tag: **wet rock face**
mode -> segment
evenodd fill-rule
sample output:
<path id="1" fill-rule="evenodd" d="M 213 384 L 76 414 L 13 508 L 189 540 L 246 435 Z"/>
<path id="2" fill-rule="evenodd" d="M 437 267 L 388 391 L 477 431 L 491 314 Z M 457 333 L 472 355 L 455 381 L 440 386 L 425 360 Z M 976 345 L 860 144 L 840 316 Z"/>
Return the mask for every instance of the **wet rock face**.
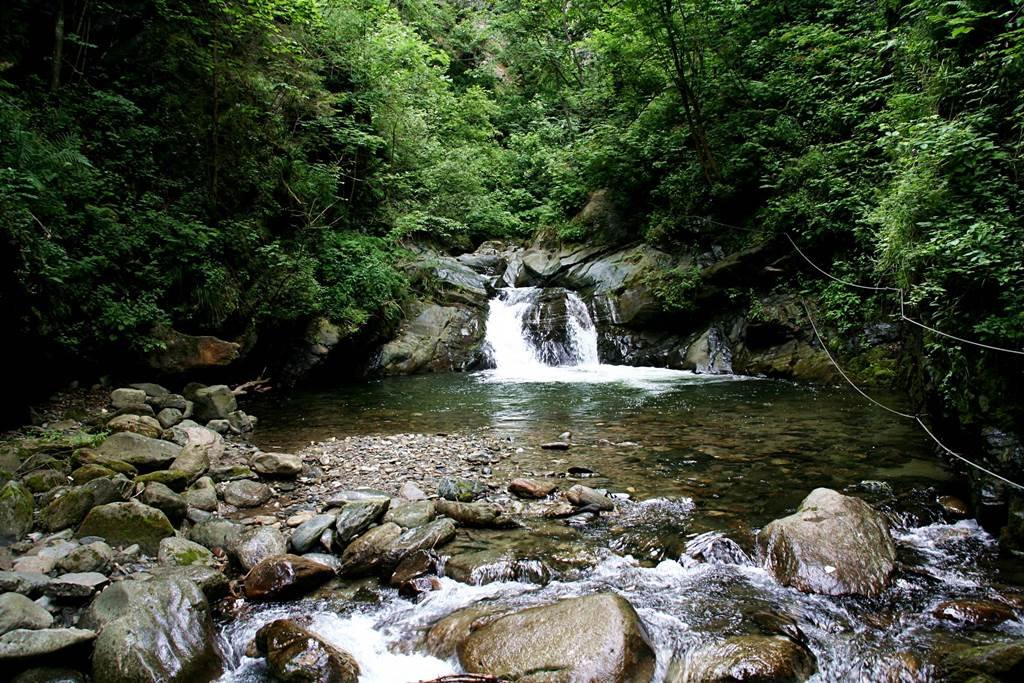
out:
<path id="1" fill-rule="evenodd" d="M 314 633 L 303 628 L 291 619 L 280 619 L 264 626 L 257 632 L 255 642 L 257 649 L 266 656 L 269 670 L 276 679 L 287 682 L 318 683 L 357 683 L 360 672 L 358 664 L 351 655 L 330 645 Z"/>
<path id="2" fill-rule="evenodd" d="M 666 678 L 666 683 L 731 683 L 735 681 L 756 681 L 768 683 L 798 683 L 806 680 L 817 671 L 815 658 L 805 647 L 784 636 L 736 636 L 722 642 L 701 648 L 672 663 Z"/>
<path id="3" fill-rule="evenodd" d="M 842 495 L 834 490 L 821 488 L 813 491 L 801 504 L 796 513 L 768 524 L 759 535 L 758 540 L 767 568 L 780 583 L 806 592 L 833 595 L 857 594 L 876 595 L 886 587 L 895 564 L 895 549 L 886 520 L 860 499 Z"/>
<path id="4" fill-rule="evenodd" d="M 335 572 L 331 567 L 299 556 L 286 554 L 267 558 L 256 565 L 244 579 L 244 591 L 247 598 L 255 600 L 276 600 L 299 596 L 334 576 Z"/>
<path id="5" fill-rule="evenodd" d="M 377 370 L 386 375 L 395 375 L 455 371 L 466 371 L 483 367 L 484 355 L 481 349 L 485 331 L 485 309 L 483 305 L 470 307 L 462 304 L 447 306 L 429 302 L 418 302 L 412 304 L 406 315 L 406 320 L 396 337 L 381 348 L 376 364 Z"/>
<path id="6" fill-rule="evenodd" d="M 598 594 L 525 610 L 502 617 L 472 632 L 458 647 L 459 660 L 468 672 L 485 673 L 512 680 L 575 681 L 597 683 L 649 683 L 654 671 L 655 658 L 646 633 L 634 609 L 625 599 L 613 594 Z M 535 677 L 542 671 L 545 678 Z"/>
<path id="7" fill-rule="evenodd" d="M 93 680 L 97 683 L 129 681 L 156 681 L 181 682 L 211 679 L 220 673 L 221 660 L 207 598 L 194 583 L 181 577 L 143 581 L 124 581 L 111 585 L 98 596 L 83 619 L 85 623 L 99 630 L 92 661 Z"/>

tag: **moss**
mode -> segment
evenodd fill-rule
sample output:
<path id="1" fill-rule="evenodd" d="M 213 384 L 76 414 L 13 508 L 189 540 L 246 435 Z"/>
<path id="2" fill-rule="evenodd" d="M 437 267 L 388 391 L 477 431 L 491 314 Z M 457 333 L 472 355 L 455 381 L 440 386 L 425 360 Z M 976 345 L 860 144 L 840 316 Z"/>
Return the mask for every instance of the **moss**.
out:
<path id="1" fill-rule="evenodd" d="M 155 482 L 160 483 L 177 492 L 183 491 L 190 481 L 190 473 L 180 470 L 159 470 L 135 477 L 135 482 L 143 484 Z"/>
<path id="2" fill-rule="evenodd" d="M 18 540 L 31 530 L 33 518 L 34 502 L 31 494 L 27 488 L 19 482 L 9 481 L 0 488 L 0 539 Z"/>
<path id="3" fill-rule="evenodd" d="M 125 503 L 114 503 L 95 507 L 88 514 L 77 532 L 77 537 L 92 536 L 99 536 L 112 545 L 128 545 L 137 544 L 148 554 L 153 556 L 157 554 L 160 542 L 163 538 L 174 535 L 175 530 L 164 513 L 154 508 L 133 501 Z"/>

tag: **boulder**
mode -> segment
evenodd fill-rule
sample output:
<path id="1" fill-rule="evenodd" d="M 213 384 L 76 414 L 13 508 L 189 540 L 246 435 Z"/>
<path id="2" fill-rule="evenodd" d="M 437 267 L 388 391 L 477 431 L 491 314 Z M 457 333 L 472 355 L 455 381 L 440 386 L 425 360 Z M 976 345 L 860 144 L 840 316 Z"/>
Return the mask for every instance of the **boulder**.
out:
<path id="1" fill-rule="evenodd" d="M 370 529 L 349 544 L 342 555 L 341 568 L 338 573 L 347 576 L 358 576 L 372 573 L 380 569 L 384 564 L 389 550 L 402 534 L 402 529 L 398 525 L 389 522 Z"/>
<path id="2" fill-rule="evenodd" d="M 234 506 L 248 508 L 261 506 L 271 499 L 272 492 L 269 486 L 263 483 L 247 480 L 238 480 L 227 483 L 224 487 L 223 492 L 224 501 Z"/>
<path id="3" fill-rule="evenodd" d="M 101 466 L 119 473 L 131 476 L 137 475 L 138 471 L 136 467 L 114 456 L 99 451 L 99 450 L 87 448 L 83 448 L 75 451 L 72 459 L 73 463 L 81 466 L 94 465 Z"/>
<path id="4" fill-rule="evenodd" d="M 108 421 L 106 426 L 109 431 L 114 432 L 130 432 L 151 438 L 159 438 L 163 429 L 159 421 L 153 417 L 127 414 L 123 414 L 114 417 Z"/>
<path id="5" fill-rule="evenodd" d="M 829 595 L 863 594 L 876 595 L 884 589 L 895 566 L 896 552 L 885 518 L 859 499 L 843 495 L 833 490 L 818 488 L 806 497 L 795 514 L 770 522 L 757 537 L 767 568 L 780 583 L 807 592 Z"/>
<path id="6" fill-rule="evenodd" d="M 63 485 L 67 485 L 67 476 L 59 470 L 53 469 L 43 469 L 31 472 L 22 477 L 22 482 L 29 491 L 34 494 L 44 493 Z"/>
<path id="7" fill-rule="evenodd" d="M 249 571 L 260 562 L 269 557 L 286 554 L 288 549 L 288 542 L 282 532 L 272 527 L 261 526 L 244 531 L 237 542 L 229 548 L 229 552 L 235 560 L 245 571 Z"/>
<path id="8" fill-rule="evenodd" d="M 76 533 L 76 537 L 97 536 L 102 538 L 112 545 L 129 546 L 137 543 L 145 552 L 153 557 L 157 554 L 162 539 L 175 534 L 174 529 L 164 512 L 136 501 L 99 505 L 90 511 Z"/>
<path id="9" fill-rule="evenodd" d="M 179 521 L 184 518 L 187 511 L 187 502 L 183 496 L 176 493 L 167 486 L 157 482 L 147 484 L 140 498 L 141 502 L 164 512 L 170 520 Z"/>
<path id="10" fill-rule="evenodd" d="M 79 628 L 49 628 L 37 630 L 21 629 L 12 630 L 0 637 L 0 662 L 15 663 L 29 662 L 59 654 L 63 656 L 72 651 L 79 651 L 85 654 L 86 645 L 96 638 L 95 631 Z"/>
<path id="11" fill-rule="evenodd" d="M 116 475 L 115 471 L 102 465 L 94 464 L 87 464 L 75 469 L 71 474 L 71 479 L 74 484 L 80 485 L 101 477 L 112 477 Z"/>
<path id="12" fill-rule="evenodd" d="M 136 484 L 140 484 L 147 485 L 151 483 L 159 483 L 174 491 L 182 492 L 188 484 L 190 479 L 189 473 L 179 470 L 159 470 L 136 476 L 135 480 Z"/>
<path id="13" fill-rule="evenodd" d="M 230 585 L 228 578 L 223 572 L 216 568 L 200 564 L 194 564 L 185 566 L 171 565 L 160 565 L 152 567 L 147 571 L 154 577 L 159 578 L 182 579 L 192 582 L 201 590 L 208 600 L 216 600 L 224 597 L 229 593 Z"/>
<path id="14" fill-rule="evenodd" d="M 227 385 L 214 385 L 196 389 L 192 397 L 194 415 L 199 422 L 205 422 L 213 420 L 227 419 L 229 414 L 237 409 L 236 397 Z"/>
<path id="15" fill-rule="evenodd" d="M 316 683 L 358 683 L 360 669 L 353 656 L 332 646 L 315 634 L 301 627 L 291 619 L 279 619 L 264 626 L 257 631 L 255 641 L 256 649 L 266 656 L 269 672 L 278 680 L 287 682 Z"/>
<path id="16" fill-rule="evenodd" d="M 749 635 L 728 638 L 722 642 L 703 647 L 672 663 L 665 683 L 682 683 L 690 681 L 698 681 L 710 683 L 730 683 L 737 681 L 791 682 L 796 683 L 806 680 L 816 672 L 816 660 L 807 648 L 785 636 L 771 636 Z"/>
<path id="17" fill-rule="evenodd" d="M 514 581 L 523 583 L 546 584 L 550 579 L 550 571 L 541 561 L 534 559 L 520 559 L 510 556 L 503 551 L 486 549 L 478 551 L 455 554 L 448 558 L 444 566 L 444 576 L 469 585 L 484 585 L 489 583 Z"/>
<path id="18" fill-rule="evenodd" d="M 454 522 L 447 518 L 439 518 L 427 524 L 406 530 L 387 548 L 382 562 L 385 568 L 392 569 L 408 556 L 419 551 L 433 549 L 446 544 L 455 538 L 456 528 Z"/>
<path id="19" fill-rule="evenodd" d="M 438 486 L 438 494 L 441 498 L 452 501 L 463 502 L 470 502 L 486 493 L 486 487 L 479 483 L 471 480 L 459 478 L 447 477 L 441 480 Z"/>
<path id="20" fill-rule="evenodd" d="M 0 595 L 0 635 L 19 629 L 37 630 L 49 628 L 53 622 L 53 617 L 48 611 L 27 597 L 13 592 L 8 592 Z"/>
<path id="21" fill-rule="evenodd" d="M 434 303 L 415 302 L 409 306 L 403 323 L 396 338 L 385 344 L 380 350 L 377 361 L 377 367 L 384 375 L 400 375 L 433 372 L 463 371 L 480 367 L 484 360 L 480 347 L 485 333 L 485 310 L 482 305 L 472 307 L 461 304 L 446 306 Z"/>
<path id="22" fill-rule="evenodd" d="M 147 395 L 144 390 L 132 388 L 119 388 L 112 391 L 110 395 L 110 399 L 111 403 L 115 409 L 120 409 L 145 403 Z"/>
<path id="23" fill-rule="evenodd" d="M 161 400 L 169 395 L 170 391 L 164 387 L 158 384 L 145 382 L 135 383 L 129 385 L 130 388 L 143 391 L 147 400 Z"/>
<path id="24" fill-rule="evenodd" d="M 435 501 L 434 507 L 437 514 L 450 518 L 462 526 L 480 528 L 502 529 L 515 527 L 516 523 L 512 520 L 497 506 L 493 504 L 480 502 L 474 503 L 462 503 L 443 500 Z"/>
<path id="25" fill-rule="evenodd" d="M 614 503 L 608 496 L 594 489 L 577 483 L 566 492 L 566 499 L 573 505 L 577 507 L 594 506 L 597 510 L 610 511 L 614 509 Z"/>
<path id="26" fill-rule="evenodd" d="M 215 485 L 213 481 L 210 477 L 200 477 L 189 489 L 183 492 L 182 496 L 188 506 L 210 512 L 216 512 L 218 508 L 218 502 Z"/>
<path id="27" fill-rule="evenodd" d="M 95 683 L 159 681 L 178 682 L 213 679 L 220 673 L 221 661 L 209 605 L 205 596 L 191 580 L 176 578 L 155 578 L 148 581 L 128 580 L 112 584 L 97 597 L 82 620 L 83 624 L 99 630 L 92 659 L 92 675 Z"/>
<path id="28" fill-rule="evenodd" d="M 223 454 L 224 448 L 223 438 L 217 433 L 203 427 L 186 427 L 184 430 L 186 442 L 177 458 L 170 464 L 170 470 L 186 472 L 188 481 L 192 481 L 203 475 L 209 468 L 212 462 L 218 461 Z"/>
<path id="29" fill-rule="evenodd" d="M 417 485 L 410 481 L 408 481 L 403 483 L 398 492 L 398 497 L 407 500 L 413 501 L 426 500 L 427 496 Z"/>
<path id="30" fill-rule="evenodd" d="M 253 431 L 257 425 L 258 419 L 254 416 L 248 414 L 241 410 L 236 410 L 229 413 L 227 419 L 231 429 L 237 433 L 244 433 Z"/>
<path id="31" fill-rule="evenodd" d="M 80 524 L 90 510 L 97 506 L 124 500 L 131 487 L 131 482 L 121 475 L 113 477 L 102 477 L 93 479 L 82 485 L 68 489 L 52 500 L 40 513 L 40 523 L 46 530 L 55 531 Z"/>
<path id="32" fill-rule="evenodd" d="M 160 425 L 164 429 L 169 429 L 180 423 L 184 418 L 183 412 L 176 408 L 162 408 L 157 414 L 156 418 Z"/>
<path id="33" fill-rule="evenodd" d="M 290 540 L 290 545 L 294 551 L 301 554 L 310 550 L 318 543 L 322 534 L 334 525 L 336 517 L 334 514 L 326 513 L 316 515 L 298 526 L 294 531 Z"/>
<path id="34" fill-rule="evenodd" d="M 0 571 L 0 591 L 7 592 L 13 592 L 31 597 L 41 595 L 50 581 L 49 577 L 44 574 L 33 572 L 9 571 Z"/>
<path id="35" fill-rule="evenodd" d="M 186 539 L 174 536 L 161 539 L 157 555 L 160 562 L 167 565 L 182 566 L 202 565 L 212 567 L 216 565 L 216 561 L 211 551 L 204 546 Z"/>
<path id="36" fill-rule="evenodd" d="M 387 510 L 390 503 L 389 498 L 379 499 L 345 504 L 337 514 L 335 525 L 336 539 L 342 543 L 346 543 L 364 532 L 380 520 Z"/>
<path id="37" fill-rule="evenodd" d="M 435 506 L 433 502 L 428 500 L 422 501 L 403 501 L 395 499 L 392 503 L 383 518 L 385 522 L 392 522 L 404 528 L 410 528 L 424 525 L 435 518 Z"/>
<path id="38" fill-rule="evenodd" d="M 196 369 L 228 365 L 239 357 L 240 345 L 236 343 L 222 340 L 212 336 L 197 336 L 185 334 L 168 327 L 161 327 L 153 332 L 162 343 L 161 347 L 150 352 L 146 358 L 147 364 L 154 369 L 169 374 L 177 374 Z"/>
<path id="39" fill-rule="evenodd" d="M 303 465 L 301 457 L 293 454 L 258 452 L 250 461 L 252 469 L 261 475 L 273 477 L 297 477 L 302 471 Z"/>
<path id="40" fill-rule="evenodd" d="M 167 441 L 151 438 L 130 432 L 119 432 L 113 434 L 103 441 L 98 450 L 103 455 L 122 461 L 140 469 L 153 470 L 166 468 L 180 455 L 181 447 Z"/>
<path id="41" fill-rule="evenodd" d="M 98 590 L 104 587 L 109 581 L 106 575 L 98 572 L 76 572 L 62 575 L 50 582 L 46 588 L 45 593 L 50 597 L 60 600 L 80 601 L 89 598 Z"/>
<path id="42" fill-rule="evenodd" d="M 33 522 L 34 500 L 28 488 L 18 481 L 9 481 L 0 488 L 0 544 L 4 544 L 19 540 L 31 530 Z"/>
<path id="43" fill-rule="evenodd" d="M 954 651 L 945 657 L 938 667 L 936 679 L 953 683 L 988 683 L 992 681 L 1020 681 L 1024 675 L 1024 640 L 1019 640 L 970 647 Z"/>
<path id="44" fill-rule="evenodd" d="M 59 570 L 68 573 L 93 572 L 107 572 L 114 557 L 114 551 L 106 542 L 96 541 L 78 547 L 59 561 L 57 566 Z"/>
<path id="45" fill-rule="evenodd" d="M 648 683 L 654 674 L 655 656 L 644 628 L 631 604 L 620 596 L 606 593 L 559 601 L 554 604 L 531 608 L 499 618 L 472 632 L 458 647 L 458 659 L 467 672 L 488 674 L 517 681 L 542 671 L 546 677 L 538 680 L 560 680 L 599 683 Z"/>
<path id="46" fill-rule="evenodd" d="M 188 538 L 212 550 L 219 547 L 226 550 L 237 546 L 241 539 L 244 527 L 237 523 L 222 518 L 213 518 L 194 525 L 188 532 Z"/>
<path id="47" fill-rule="evenodd" d="M 556 483 L 542 480 L 523 478 L 516 478 L 511 481 L 508 486 L 508 491 L 517 497 L 531 499 L 541 499 L 546 497 L 555 491 L 559 487 Z"/>
<path id="48" fill-rule="evenodd" d="M 326 565 L 294 555 L 285 554 L 266 558 L 255 566 L 244 579 L 243 586 L 246 597 L 253 600 L 277 600 L 300 596 L 336 575 L 334 570 Z"/>

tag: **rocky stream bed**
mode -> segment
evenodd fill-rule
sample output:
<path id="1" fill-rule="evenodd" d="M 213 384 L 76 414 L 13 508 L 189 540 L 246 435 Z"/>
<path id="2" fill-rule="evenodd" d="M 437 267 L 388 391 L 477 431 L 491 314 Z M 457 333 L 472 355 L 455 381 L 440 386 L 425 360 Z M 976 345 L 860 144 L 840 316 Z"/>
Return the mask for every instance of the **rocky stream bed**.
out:
<path id="1" fill-rule="evenodd" d="M 1024 593 L 966 565 L 994 554 L 994 542 L 966 515 L 962 502 L 948 496 L 894 506 L 883 482 L 860 482 L 843 492 L 817 487 L 793 511 L 749 535 L 710 531 L 683 533 L 678 551 L 667 541 L 705 501 L 685 496 L 644 497 L 632 487 L 598 486 L 598 473 L 571 460 L 579 448 L 629 451 L 636 443 L 584 443 L 568 432 L 519 441 L 486 427 L 441 433 L 365 433 L 330 437 L 289 453 L 258 449 L 245 436 L 257 425 L 226 386 L 189 385 L 179 394 L 143 383 L 102 394 L 103 405 L 65 400 L 37 427 L 8 434 L 1 449 L 5 474 L 0 500 L 0 663 L 13 681 L 33 681 L 361 681 L 584 681 L 1017 680 L 1024 671 Z"/>

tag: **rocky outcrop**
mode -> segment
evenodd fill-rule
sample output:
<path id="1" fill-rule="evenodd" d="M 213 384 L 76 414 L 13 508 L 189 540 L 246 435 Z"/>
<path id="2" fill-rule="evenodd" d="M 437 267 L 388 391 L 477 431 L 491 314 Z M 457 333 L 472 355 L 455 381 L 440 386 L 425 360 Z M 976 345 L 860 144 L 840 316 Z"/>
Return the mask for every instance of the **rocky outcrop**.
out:
<path id="1" fill-rule="evenodd" d="M 483 367 L 485 360 L 481 347 L 485 331 L 485 317 L 483 308 L 460 306 L 449 306 L 428 302 L 414 302 L 406 309 L 406 321 L 402 324 L 397 337 L 382 347 L 375 364 L 382 374 L 390 375 L 456 371 L 466 371 Z"/>
<path id="2" fill-rule="evenodd" d="M 83 619 L 84 624 L 99 631 L 92 660 L 92 676 L 96 683 L 165 681 L 180 682 L 212 679 L 220 672 L 221 661 L 208 602 L 202 591 L 192 582 L 183 578 L 164 578 L 145 581 L 126 580 L 111 585 L 97 597 Z"/>
<path id="3" fill-rule="evenodd" d="M 228 365 L 239 358 L 241 346 L 237 343 L 225 341 L 212 336 L 196 336 L 185 334 L 169 328 L 163 328 L 156 331 L 154 335 L 162 342 L 162 348 L 152 351 L 146 358 L 148 365 L 156 370 L 170 374 L 182 373 L 190 370 Z"/>
<path id="4" fill-rule="evenodd" d="M 630 603 L 615 594 L 606 593 L 560 601 L 556 604 L 531 608 L 502 617 L 472 632 L 458 647 L 459 660 L 467 671 L 515 680 L 524 679 L 543 671 L 547 680 L 568 680 L 592 683 L 649 683 L 654 671 L 655 657 L 643 626 Z"/>
<path id="5" fill-rule="evenodd" d="M 780 583 L 807 592 L 829 595 L 863 594 L 876 595 L 886 587 L 895 565 L 896 552 L 886 520 L 861 500 L 841 494 L 831 489 L 818 488 L 806 497 L 794 514 L 771 522 L 759 534 L 758 541 L 767 568 Z"/>

